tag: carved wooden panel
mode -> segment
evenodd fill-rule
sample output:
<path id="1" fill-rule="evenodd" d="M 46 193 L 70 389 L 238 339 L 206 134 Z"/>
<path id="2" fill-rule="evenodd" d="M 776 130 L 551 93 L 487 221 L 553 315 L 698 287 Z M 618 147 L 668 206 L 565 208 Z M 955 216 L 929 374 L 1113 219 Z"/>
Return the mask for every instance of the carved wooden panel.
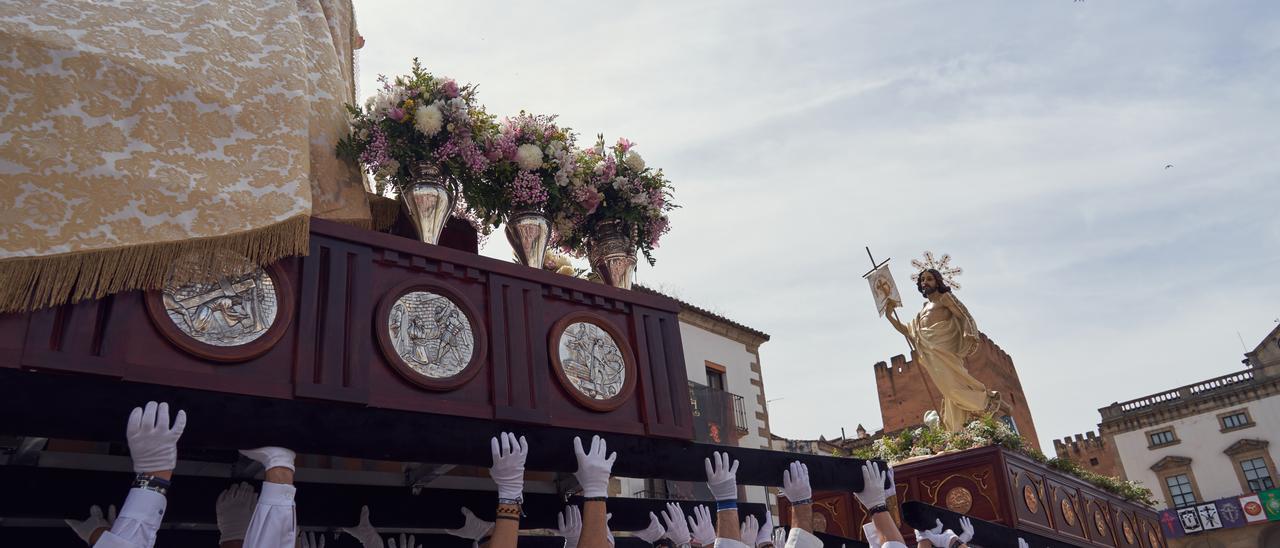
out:
<path id="1" fill-rule="evenodd" d="M 916 477 L 919 487 L 916 500 L 932 505 L 957 511 L 956 507 L 966 507 L 965 514 L 989 521 L 1001 521 L 1006 517 L 1001 510 L 1000 497 L 995 481 L 995 462 L 979 465 L 933 473 L 921 474 Z"/>
<path id="2" fill-rule="evenodd" d="M 1052 512 L 1052 520 L 1057 531 L 1071 539 L 1082 543 L 1087 541 L 1084 524 L 1081 515 L 1078 490 L 1072 486 L 1051 479 L 1046 481 L 1045 488 L 1049 505 L 1048 510 Z"/>
<path id="3" fill-rule="evenodd" d="M 1116 535 L 1110 506 L 1107 501 L 1091 494 L 1082 491 L 1080 499 L 1081 516 L 1085 524 L 1088 535 L 1095 545 L 1111 547 L 1117 547 Z"/>
<path id="4" fill-rule="evenodd" d="M 1052 512 L 1049 506 L 1045 482 L 1041 474 L 1028 468 L 1010 463 L 1007 467 L 1007 474 L 1011 492 L 1011 502 L 1016 512 L 1019 526 L 1028 524 L 1047 529 L 1053 529 Z"/>

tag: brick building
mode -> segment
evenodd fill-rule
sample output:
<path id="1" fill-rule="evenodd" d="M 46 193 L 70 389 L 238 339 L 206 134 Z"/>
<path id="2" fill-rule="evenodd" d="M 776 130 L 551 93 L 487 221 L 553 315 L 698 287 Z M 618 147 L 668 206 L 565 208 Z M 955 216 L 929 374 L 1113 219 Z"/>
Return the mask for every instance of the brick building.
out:
<path id="1" fill-rule="evenodd" d="M 1094 473 L 1109 476 L 1125 478 L 1124 470 L 1120 463 L 1114 444 L 1109 440 L 1093 431 L 1082 434 L 1076 434 L 1072 437 L 1066 437 L 1061 440 L 1053 439 L 1056 457 L 1072 460 L 1086 469 Z"/>
<path id="2" fill-rule="evenodd" d="M 921 424 L 924 414 L 930 410 L 939 408 L 940 393 L 925 371 L 921 371 L 914 355 L 910 361 L 900 354 L 891 358 L 890 363 L 878 362 L 874 367 L 883 423 L 885 432 L 893 432 Z M 983 333 L 977 351 L 965 361 L 968 371 L 991 390 L 998 390 L 1010 410 L 1007 418 L 1019 433 L 1034 446 L 1040 446 L 1033 419 L 1015 366 L 1011 357 Z"/>

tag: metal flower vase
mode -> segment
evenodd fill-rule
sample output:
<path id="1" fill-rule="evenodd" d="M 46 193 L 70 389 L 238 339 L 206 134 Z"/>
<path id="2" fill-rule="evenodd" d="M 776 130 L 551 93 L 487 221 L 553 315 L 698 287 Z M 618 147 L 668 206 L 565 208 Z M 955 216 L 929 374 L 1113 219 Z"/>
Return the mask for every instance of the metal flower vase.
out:
<path id="1" fill-rule="evenodd" d="M 541 269 L 544 265 L 545 256 L 551 230 L 550 222 L 541 212 L 530 210 L 521 210 L 513 213 L 509 218 L 505 226 L 505 234 L 514 252 L 521 263 L 529 267 Z"/>
<path id="2" fill-rule="evenodd" d="M 623 289 L 630 289 L 637 264 L 636 249 L 624 224 L 620 221 L 605 221 L 597 225 L 595 232 L 587 243 L 588 259 L 594 271 L 609 285 Z"/>
<path id="3" fill-rule="evenodd" d="M 401 194 L 421 241 L 430 244 L 437 244 L 442 230 L 453 210 L 454 198 L 448 184 L 447 176 L 435 164 L 428 162 L 422 162 L 411 168 L 412 180 L 402 189 Z"/>

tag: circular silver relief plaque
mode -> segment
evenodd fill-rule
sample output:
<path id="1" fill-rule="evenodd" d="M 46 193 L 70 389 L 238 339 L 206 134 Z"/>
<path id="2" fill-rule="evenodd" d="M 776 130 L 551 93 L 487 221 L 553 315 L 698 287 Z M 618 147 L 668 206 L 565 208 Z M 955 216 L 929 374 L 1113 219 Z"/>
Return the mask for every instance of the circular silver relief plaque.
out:
<path id="1" fill-rule="evenodd" d="M 227 253 L 220 255 L 220 260 L 233 262 L 221 264 L 223 272 L 233 272 L 210 281 L 180 281 L 180 273 L 185 265 L 180 264 L 171 270 L 162 291 L 163 306 L 168 317 L 182 333 L 202 343 L 225 347 L 245 345 L 262 337 L 276 321 L 279 295 L 274 281 L 264 269 L 253 264 L 242 256 Z"/>
<path id="2" fill-rule="evenodd" d="M 419 374 L 431 379 L 446 379 L 458 375 L 471 363 L 475 348 L 474 334 L 467 315 L 450 299 L 442 295 L 426 291 L 413 291 L 397 299 L 390 311 L 387 327 L 390 342 L 398 356 L 412 369 Z"/>
<path id="3" fill-rule="evenodd" d="M 625 384 L 627 371 L 626 364 L 618 344 L 604 329 L 592 323 L 584 322 L 575 322 L 565 328 L 558 342 L 558 351 L 563 372 L 575 389 L 587 397 L 598 400 L 606 400 L 617 396 Z"/>

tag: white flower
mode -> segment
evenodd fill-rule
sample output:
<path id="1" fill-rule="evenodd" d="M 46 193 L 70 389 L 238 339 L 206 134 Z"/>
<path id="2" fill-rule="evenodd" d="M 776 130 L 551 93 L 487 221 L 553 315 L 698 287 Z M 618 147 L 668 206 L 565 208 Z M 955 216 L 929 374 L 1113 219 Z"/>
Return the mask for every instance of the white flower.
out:
<path id="1" fill-rule="evenodd" d="M 645 163 L 643 158 L 633 150 L 627 152 L 624 157 L 623 162 L 626 166 L 638 173 L 645 169 Z"/>
<path id="2" fill-rule="evenodd" d="M 618 190 L 622 190 L 627 185 L 629 181 L 624 177 L 620 176 L 616 176 L 612 183 L 614 188 Z"/>
<path id="3" fill-rule="evenodd" d="M 521 144 L 516 151 L 516 162 L 521 169 L 527 171 L 533 171 L 543 166 L 543 155 L 542 151 L 537 145 L 531 144 Z"/>
<path id="4" fill-rule="evenodd" d="M 442 129 L 443 123 L 443 115 L 439 107 L 436 103 L 417 108 L 415 113 L 414 124 L 418 131 L 429 137 L 434 135 Z"/>
<path id="5" fill-rule="evenodd" d="M 599 175 L 603 173 L 604 171 L 604 164 L 602 163 L 598 163 L 594 166 L 593 170 L 594 174 Z"/>
<path id="6" fill-rule="evenodd" d="M 557 171 L 554 177 L 555 181 L 559 186 L 563 187 L 568 185 L 570 180 L 570 174 L 568 170 L 562 169 Z"/>

